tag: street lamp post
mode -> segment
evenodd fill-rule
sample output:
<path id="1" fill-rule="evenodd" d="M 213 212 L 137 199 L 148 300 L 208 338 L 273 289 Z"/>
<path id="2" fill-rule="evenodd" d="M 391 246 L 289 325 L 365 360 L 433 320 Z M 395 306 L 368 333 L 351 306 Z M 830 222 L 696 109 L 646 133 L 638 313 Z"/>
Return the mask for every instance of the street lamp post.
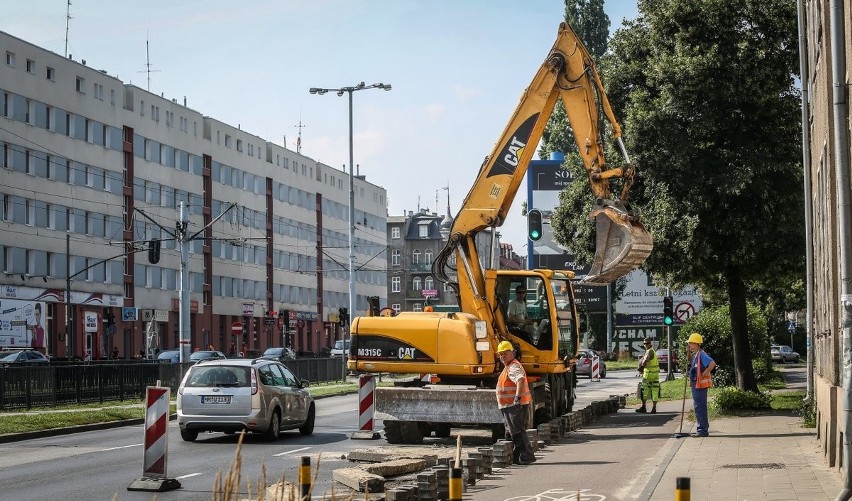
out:
<path id="1" fill-rule="evenodd" d="M 393 88 L 390 84 L 376 83 L 369 85 L 361 82 L 355 86 L 336 88 L 310 88 L 309 93 L 322 95 L 330 91 L 336 92 L 338 96 L 343 96 L 344 92 L 348 94 L 349 114 L 349 246 L 349 308 L 350 321 L 355 316 L 356 308 L 355 269 L 354 232 L 355 226 L 354 191 L 354 176 L 353 172 L 354 166 L 353 141 L 353 93 L 357 91 L 376 88 L 389 91 Z M 347 354 L 345 353 L 346 345 L 344 332 L 343 339 L 343 375 L 345 380 Z"/>

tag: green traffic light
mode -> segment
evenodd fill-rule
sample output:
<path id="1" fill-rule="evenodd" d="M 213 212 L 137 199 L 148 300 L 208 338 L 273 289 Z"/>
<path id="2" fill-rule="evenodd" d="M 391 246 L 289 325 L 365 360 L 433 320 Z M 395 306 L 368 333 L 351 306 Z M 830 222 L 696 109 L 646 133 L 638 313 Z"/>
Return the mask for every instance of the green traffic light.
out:
<path id="1" fill-rule="evenodd" d="M 664 319 L 664 321 L 665 325 L 669 326 L 673 324 L 673 318 L 669 316 L 665 316 Z"/>
<path id="2" fill-rule="evenodd" d="M 530 234 L 531 239 L 536 240 L 539 238 L 540 238 L 540 233 L 537 231 L 532 231 Z"/>

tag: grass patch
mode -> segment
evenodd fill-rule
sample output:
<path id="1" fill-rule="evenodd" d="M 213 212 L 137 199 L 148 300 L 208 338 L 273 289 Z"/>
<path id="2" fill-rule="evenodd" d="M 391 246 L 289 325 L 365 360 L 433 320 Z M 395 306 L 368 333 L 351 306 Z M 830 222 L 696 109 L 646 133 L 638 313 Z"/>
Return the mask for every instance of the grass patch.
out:
<path id="1" fill-rule="evenodd" d="M 628 369 L 637 370 L 639 360 L 635 359 L 626 358 L 624 359 L 605 361 L 608 372 L 610 370 L 624 370 Z"/>
<path id="2" fill-rule="evenodd" d="M 31 411 L 23 412 L 12 415 L 0 416 L 0 435 L 5 434 L 31 432 L 75 426 L 133 419 L 141 419 L 145 417 L 144 406 L 132 407 L 107 407 L 101 406 L 96 409 L 81 408 L 76 411 L 70 409 L 66 412 L 47 412 L 36 414 L 26 413 Z M 170 406 L 170 414 L 175 414 L 176 406 L 173 402 Z"/>

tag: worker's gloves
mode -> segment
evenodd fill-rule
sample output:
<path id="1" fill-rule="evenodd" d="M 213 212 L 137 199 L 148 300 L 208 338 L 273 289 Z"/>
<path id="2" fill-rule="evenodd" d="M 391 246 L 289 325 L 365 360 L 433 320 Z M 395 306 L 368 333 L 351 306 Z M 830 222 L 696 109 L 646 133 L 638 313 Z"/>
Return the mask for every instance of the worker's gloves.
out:
<path id="1" fill-rule="evenodd" d="M 519 406 L 521 405 L 521 400 L 520 396 L 515 396 L 514 401 L 514 405 Z"/>

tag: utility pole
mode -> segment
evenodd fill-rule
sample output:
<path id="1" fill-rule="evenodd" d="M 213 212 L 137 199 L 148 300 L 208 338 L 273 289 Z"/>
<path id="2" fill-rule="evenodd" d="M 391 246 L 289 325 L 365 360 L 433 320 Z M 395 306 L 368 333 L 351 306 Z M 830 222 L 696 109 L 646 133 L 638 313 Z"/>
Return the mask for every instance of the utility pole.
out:
<path id="1" fill-rule="evenodd" d="M 179 246 L 180 260 L 179 305 L 179 340 L 180 347 L 179 360 L 181 364 L 189 360 L 190 352 L 189 281 L 189 272 L 188 243 L 186 231 L 188 225 L 187 214 L 187 208 L 185 202 L 181 200 L 180 205 L 180 220 L 176 225 L 176 239 Z"/>

